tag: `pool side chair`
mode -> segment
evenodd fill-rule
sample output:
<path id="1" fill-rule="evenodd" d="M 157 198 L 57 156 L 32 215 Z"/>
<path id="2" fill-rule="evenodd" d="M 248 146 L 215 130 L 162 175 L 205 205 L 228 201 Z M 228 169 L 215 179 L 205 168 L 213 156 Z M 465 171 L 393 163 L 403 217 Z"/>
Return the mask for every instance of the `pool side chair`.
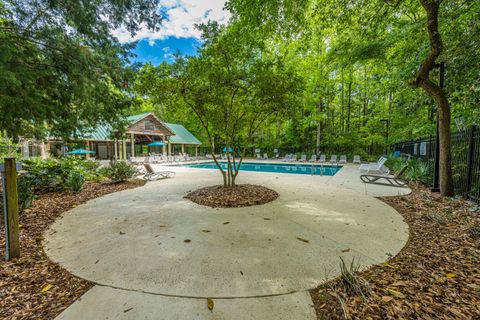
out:
<path id="1" fill-rule="evenodd" d="M 268 155 L 267 153 L 264 153 L 263 158 L 265 160 L 269 160 Z"/>
<path id="2" fill-rule="evenodd" d="M 384 165 L 387 160 L 387 158 L 382 156 L 382 158 L 381 156 L 377 162 L 362 164 L 359 168 L 360 171 L 363 171 L 368 170 L 368 169 L 373 167 L 374 168 Z"/>
<path id="3" fill-rule="evenodd" d="M 366 174 L 377 174 L 384 175 L 389 174 L 390 170 L 384 165 L 387 160 L 385 157 L 381 157 L 377 163 L 369 164 L 365 164 L 361 165 L 359 169 L 361 173 Z"/>
<path id="4" fill-rule="evenodd" d="M 318 155 L 314 154 L 310 157 L 312 158 L 308 161 L 311 162 L 316 162 L 317 160 L 317 156 Z"/>
<path id="5" fill-rule="evenodd" d="M 361 164 L 361 159 L 359 155 L 354 155 L 353 160 L 353 164 Z"/>
<path id="6" fill-rule="evenodd" d="M 290 161 L 289 160 L 290 158 L 290 154 L 286 154 L 282 160 L 284 162 Z"/>
<path id="7" fill-rule="evenodd" d="M 296 162 L 297 160 L 297 155 L 296 154 L 292 154 L 290 160 L 288 161 L 292 162 Z"/>
<path id="8" fill-rule="evenodd" d="M 347 162 L 347 156 L 345 155 L 341 155 L 340 158 L 339 163 L 342 164 L 346 164 Z"/>
<path id="9" fill-rule="evenodd" d="M 154 181 L 162 179 L 171 178 L 175 177 L 175 172 L 171 171 L 155 171 L 151 165 L 147 163 L 144 164 L 144 165 L 146 172 L 143 178 L 145 180 L 150 181 Z"/>
<path id="10" fill-rule="evenodd" d="M 330 162 L 330 163 L 334 164 L 338 163 L 337 159 L 337 155 L 331 155 Z"/>
<path id="11" fill-rule="evenodd" d="M 307 160 L 307 158 L 306 154 L 302 154 L 301 158 L 297 161 L 302 162 L 306 162 Z"/>
<path id="12" fill-rule="evenodd" d="M 259 153 L 256 154 L 256 159 L 258 160 L 262 160 L 261 154 Z"/>
<path id="13" fill-rule="evenodd" d="M 364 174 L 360 175 L 360 179 L 365 183 L 384 185 L 388 186 L 401 187 L 406 187 L 407 183 L 402 177 L 408 166 L 404 165 L 395 175 L 383 174 Z"/>
<path id="14" fill-rule="evenodd" d="M 326 162 L 326 158 L 325 154 L 321 154 L 318 161 L 320 163 L 324 163 Z"/>

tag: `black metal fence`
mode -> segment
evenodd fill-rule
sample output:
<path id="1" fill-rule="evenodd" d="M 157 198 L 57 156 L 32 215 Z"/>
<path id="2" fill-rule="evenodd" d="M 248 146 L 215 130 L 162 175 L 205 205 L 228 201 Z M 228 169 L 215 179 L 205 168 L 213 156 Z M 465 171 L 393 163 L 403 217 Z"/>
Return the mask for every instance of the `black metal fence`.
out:
<path id="1" fill-rule="evenodd" d="M 475 202 L 480 203 L 480 129 L 476 126 L 472 126 L 470 129 L 456 132 L 452 134 L 451 138 L 452 146 L 452 165 L 454 186 L 455 194 L 460 195 Z M 396 144 L 395 149 L 406 155 L 432 162 L 434 161 L 436 144 L 435 137 L 430 137 Z"/>

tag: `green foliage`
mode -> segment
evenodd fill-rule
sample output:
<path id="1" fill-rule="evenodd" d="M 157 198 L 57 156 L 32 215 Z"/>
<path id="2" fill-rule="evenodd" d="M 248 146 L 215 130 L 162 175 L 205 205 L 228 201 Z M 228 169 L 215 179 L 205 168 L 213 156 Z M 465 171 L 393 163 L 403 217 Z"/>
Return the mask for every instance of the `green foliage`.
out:
<path id="1" fill-rule="evenodd" d="M 395 173 L 399 171 L 402 167 L 407 166 L 407 168 L 404 173 L 404 178 L 409 181 L 422 183 L 428 185 L 431 183 L 433 175 L 433 164 L 429 161 L 418 159 L 407 160 L 401 157 L 397 157 L 392 154 L 387 156 L 387 161 L 385 165 Z"/>
<path id="2" fill-rule="evenodd" d="M 4 133 L 0 132 L 0 163 L 3 163 L 4 159 L 4 158 L 9 157 L 19 158 L 20 156 L 19 149 L 20 147 L 11 140 L 13 139 L 8 138 Z"/>
<path id="3" fill-rule="evenodd" d="M 72 171 L 68 176 L 65 182 L 65 187 L 70 190 L 76 193 L 80 192 L 82 188 L 85 181 L 85 177 L 84 176 L 81 172 L 77 171 Z"/>
<path id="4" fill-rule="evenodd" d="M 25 174 L 19 174 L 17 181 L 18 198 L 19 208 L 20 212 L 30 207 L 32 203 L 37 197 L 35 193 L 35 184 L 34 186 L 35 181 L 31 175 Z"/>
<path id="5" fill-rule="evenodd" d="M 135 175 L 136 171 L 134 167 L 129 162 L 123 161 L 117 161 L 112 163 L 107 167 L 103 167 L 101 170 L 102 174 L 103 174 L 112 180 L 112 181 L 119 182 L 125 181 L 131 179 Z"/>
<path id="6" fill-rule="evenodd" d="M 97 181 L 101 178 L 101 174 L 97 169 L 98 165 L 89 163 L 89 161 L 82 160 L 72 157 L 68 157 L 60 159 L 55 159 L 51 158 L 44 160 L 34 158 L 24 161 L 25 179 L 28 179 L 30 184 L 33 188 L 34 192 L 38 194 L 49 192 L 64 190 L 70 190 L 75 192 L 79 192 L 85 180 L 89 181 Z"/>
<path id="7" fill-rule="evenodd" d="M 431 164 L 421 160 L 416 159 L 409 161 L 407 171 L 405 172 L 405 176 L 408 180 L 425 184 L 430 184 L 432 180 L 433 169 Z"/>
<path id="8" fill-rule="evenodd" d="M 75 0 L 61 1 L 41 0 L 37 1 L 13 0 L 0 1 L 0 93 L 0 127 L 11 137 L 22 135 L 43 137 L 47 134 L 46 127 L 51 135 L 59 137 L 68 137 L 101 121 L 115 122 L 121 117 L 122 111 L 130 107 L 134 101 L 126 91 L 135 69 L 129 65 L 130 50 L 132 45 L 119 43 L 116 37 L 111 36 L 111 30 L 122 28 L 133 34 L 143 26 L 153 29 L 158 28 L 161 18 L 158 8 L 159 0 L 143 0 L 121 1 L 112 0 L 92 1 Z"/>

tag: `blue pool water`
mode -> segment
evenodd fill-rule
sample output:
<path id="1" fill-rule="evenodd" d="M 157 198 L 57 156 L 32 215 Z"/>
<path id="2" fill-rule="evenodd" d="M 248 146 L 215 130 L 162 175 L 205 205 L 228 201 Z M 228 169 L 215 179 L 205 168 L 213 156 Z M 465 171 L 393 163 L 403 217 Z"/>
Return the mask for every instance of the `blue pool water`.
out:
<path id="1" fill-rule="evenodd" d="M 297 164 L 299 163 L 292 164 L 288 163 L 284 164 L 272 163 L 257 163 L 243 162 L 241 166 L 241 170 L 248 171 L 265 172 L 284 173 L 313 175 L 319 175 L 332 176 L 336 174 L 341 168 L 341 166 L 337 166 L 313 164 Z M 193 168 L 218 169 L 214 162 L 206 162 L 208 163 L 185 164 L 180 166 Z M 223 169 L 227 169 L 227 162 L 220 162 Z"/>

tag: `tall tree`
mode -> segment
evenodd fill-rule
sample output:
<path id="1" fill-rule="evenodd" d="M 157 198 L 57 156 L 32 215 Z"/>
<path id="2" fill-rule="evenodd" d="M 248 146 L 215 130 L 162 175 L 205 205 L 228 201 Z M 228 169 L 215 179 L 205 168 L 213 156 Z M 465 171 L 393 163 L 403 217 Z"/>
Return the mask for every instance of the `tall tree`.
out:
<path id="1" fill-rule="evenodd" d="M 125 92 L 133 72 L 132 68 L 127 66 L 131 45 L 121 45 L 111 33 L 112 29 L 123 27 L 133 34 L 143 25 L 153 29 L 157 28 L 162 20 L 158 12 L 159 0 L 132 0 L 126 1 L 104 0 L 89 1 L 77 0 L 61 1 L 39 0 L 7 0 L 0 2 L 0 126 L 11 137 L 15 138 L 19 135 L 35 135 L 42 138 L 48 130 L 51 135 L 67 137 L 85 127 L 90 127 L 100 121 L 114 122 L 132 102 L 132 97 Z"/>
<path id="2" fill-rule="evenodd" d="M 429 37 L 430 51 L 420 67 L 416 78 L 412 83 L 414 86 L 422 88 L 435 102 L 437 106 L 439 133 L 439 169 L 440 190 L 443 196 L 452 196 L 454 192 L 453 187 L 451 153 L 451 132 L 450 128 L 451 120 L 451 112 L 449 102 L 444 89 L 432 81 L 430 77 L 432 72 L 437 66 L 437 60 L 443 51 L 443 44 L 438 24 L 440 6 L 443 0 L 420 0 L 421 3 L 427 15 L 427 28 Z"/>

